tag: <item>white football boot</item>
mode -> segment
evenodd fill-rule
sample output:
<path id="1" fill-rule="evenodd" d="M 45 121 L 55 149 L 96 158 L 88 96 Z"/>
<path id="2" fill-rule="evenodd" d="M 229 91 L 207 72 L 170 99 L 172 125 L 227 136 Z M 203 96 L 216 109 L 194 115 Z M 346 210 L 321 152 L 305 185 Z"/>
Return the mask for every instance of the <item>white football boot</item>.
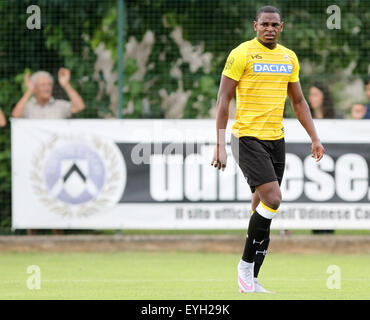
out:
<path id="1" fill-rule="evenodd" d="M 254 271 L 254 262 L 252 263 L 248 263 L 242 260 L 241 259 L 238 265 L 238 282 L 239 288 L 241 293 L 250 293 L 255 292 Z"/>
<path id="2" fill-rule="evenodd" d="M 257 278 L 254 278 L 254 282 L 255 290 L 254 292 L 259 293 L 274 293 L 276 292 L 266 290 L 263 286 L 259 283 Z"/>

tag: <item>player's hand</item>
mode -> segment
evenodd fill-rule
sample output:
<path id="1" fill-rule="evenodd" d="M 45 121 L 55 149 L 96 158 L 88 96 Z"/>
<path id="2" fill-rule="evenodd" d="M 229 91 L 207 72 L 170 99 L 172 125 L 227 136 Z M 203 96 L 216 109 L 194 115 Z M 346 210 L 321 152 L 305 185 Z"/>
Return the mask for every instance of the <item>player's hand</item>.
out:
<path id="1" fill-rule="evenodd" d="M 31 92 L 32 94 L 34 91 L 34 84 L 32 80 L 31 79 L 30 73 L 29 72 L 27 73 L 26 74 L 24 78 L 24 82 L 27 89 L 27 91 Z"/>
<path id="2" fill-rule="evenodd" d="M 60 68 L 58 72 L 58 78 L 59 84 L 63 87 L 64 87 L 69 84 L 70 78 L 70 71 L 68 69 L 64 68 Z"/>
<path id="3" fill-rule="evenodd" d="M 212 161 L 211 165 L 220 170 L 224 171 L 227 161 L 227 154 L 226 150 L 224 146 L 220 146 L 216 145 L 214 152 Z"/>
<path id="4" fill-rule="evenodd" d="M 325 152 L 325 148 L 323 146 L 320 142 L 321 141 L 314 141 L 316 142 L 312 142 L 312 159 L 313 157 L 316 161 L 317 162 L 321 160 Z"/>

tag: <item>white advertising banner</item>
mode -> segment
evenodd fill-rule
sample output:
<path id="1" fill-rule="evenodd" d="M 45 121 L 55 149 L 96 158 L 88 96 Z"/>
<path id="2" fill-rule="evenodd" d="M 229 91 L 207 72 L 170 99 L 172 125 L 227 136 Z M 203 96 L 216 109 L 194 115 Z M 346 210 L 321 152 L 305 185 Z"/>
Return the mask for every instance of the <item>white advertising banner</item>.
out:
<path id="1" fill-rule="evenodd" d="M 221 172 L 210 165 L 216 138 L 215 120 L 38 120 L 12 119 L 12 229 L 19 229 L 205 229 L 247 229 L 250 212 L 250 189 L 240 169 L 235 163 L 228 143 L 229 158 L 225 171 Z M 370 200 L 369 177 L 370 153 L 370 120 L 314 120 L 327 153 L 318 164 L 311 157 L 311 145 L 308 137 L 298 120 L 284 120 L 286 147 L 286 167 L 282 186 L 283 202 L 271 225 L 272 229 L 370 229 Z M 229 122 L 226 136 L 229 144 L 232 121 Z"/>

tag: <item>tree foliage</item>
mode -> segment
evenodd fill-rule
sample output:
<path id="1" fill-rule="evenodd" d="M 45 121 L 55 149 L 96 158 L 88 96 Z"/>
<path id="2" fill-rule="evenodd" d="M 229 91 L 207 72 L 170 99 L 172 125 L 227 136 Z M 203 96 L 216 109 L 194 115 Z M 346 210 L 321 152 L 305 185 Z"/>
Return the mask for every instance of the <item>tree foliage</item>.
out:
<path id="1" fill-rule="evenodd" d="M 86 110 L 77 117 L 102 117 L 115 115 L 108 107 L 112 98 L 107 94 L 97 94 L 106 80 L 103 74 L 95 75 L 96 49 L 101 44 L 110 52 L 114 64 L 113 71 L 124 72 L 125 83 L 124 94 L 124 109 L 128 110 L 130 105 L 134 107 L 124 116 L 133 118 L 164 117 L 162 91 L 170 95 L 180 89 L 189 93 L 182 115 L 185 118 L 208 117 L 216 98 L 221 71 L 229 51 L 242 42 L 254 37 L 253 23 L 257 9 L 266 2 L 255 0 L 125 0 L 125 44 L 131 39 L 141 42 L 148 30 L 154 34 L 154 41 L 147 63 L 147 70 L 141 79 L 135 78 L 139 65 L 137 56 L 124 59 L 124 70 L 117 70 L 117 0 L 0 0 L 0 106 L 8 117 L 22 94 L 23 75 L 28 71 L 47 70 L 55 77 L 59 68 L 63 66 L 71 69 L 73 85 L 85 100 Z M 273 0 L 269 2 L 281 10 L 285 25 L 280 42 L 296 52 L 302 65 L 301 81 L 305 89 L 312 78 L 326 79 L 329 83 L 351 76 L 365 77 L 369 71 L 369 58 L 370 38 L 365 27 L 370 19 L 369 1 L 353 0 L 339 0 L 334 3 L 341 8 L 341 27 L 338 31 L 328 29 L 326 23 L 329 16 L 326 10 L 333 2 L 328 0 L 301 1 L 297 0 Z M 0 164 L 1 224 L 8 224 L 10 212 L 11 185 L 10 168 L 10 132 L 9 125 L 0 132 Z M 29 5 L 37 5 L 41 8 L 42 30 L 27 30 L 26 25 L 27 16 L 26 10 Z M 192 61 L 187 59 L 190 54 L 200 58 L 203 54 L 212 54 L 209 67 L 192 68 Z M 181 27 L 181 45 L 173 32 Z M 56 85 L 55 95 L 63 98 L 64 92 Z"/>

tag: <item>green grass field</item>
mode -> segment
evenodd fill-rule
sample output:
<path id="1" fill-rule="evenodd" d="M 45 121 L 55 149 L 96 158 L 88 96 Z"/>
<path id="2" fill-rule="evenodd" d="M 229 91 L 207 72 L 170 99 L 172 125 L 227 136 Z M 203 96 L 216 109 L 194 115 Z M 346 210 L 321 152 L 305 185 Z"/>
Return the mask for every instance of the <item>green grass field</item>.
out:
<path id="1" fill-rule="evenodd" d="M 343 255 L 321 254 L 299 255 L 271 254 L 267 256 L 260 274 L 260 281 L 267 289 L 276 291 L 276 294 L 239 294 L 236 279 L 236 266 L 241 256 L 233 254 L 191 253 L 167 253 L 126 252 L 122 253 L 0 253 L 0 299 L 131 299 L 135 300 L 148 299 L 172 300 L 183 299 L 214 299 L 218 300 L 243 299 L 370 299 L 370 255 Z M 31 265 L 38 265 L 41 271 L 41 288 L 37 290 L 27 289 L 27 267 Z M 326 269 L 331 265 L 337 265 L 341 271 L 341 289 L 328 289 L 326 284 L 329 276 Z"/>

